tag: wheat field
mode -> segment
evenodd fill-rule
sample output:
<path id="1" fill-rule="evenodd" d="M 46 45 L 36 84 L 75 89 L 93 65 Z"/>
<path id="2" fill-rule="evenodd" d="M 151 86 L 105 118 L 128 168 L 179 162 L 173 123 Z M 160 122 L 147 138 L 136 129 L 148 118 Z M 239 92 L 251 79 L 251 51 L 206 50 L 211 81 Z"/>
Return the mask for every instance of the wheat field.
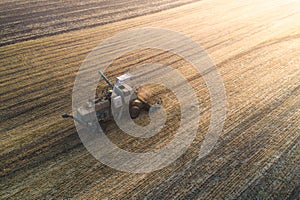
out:
<path id="1" fill-rule="evenodd" d="M 300 182 L 300 48 L 300 3 L 296 1 L 246 1 L 227 1 L 213 0 L 191 1 L 140 1 L 134 0 L 126 1 L 46 1 L 42 0 L 26 1 L 6 0 L 1 2 L 0 22 L 1 110 L 1 166 L 1 188 L 0 193 L 1 199 L 47 199 L 51 198 L 104 199 L 298 199 Z M 166 168 L 151 173 L 133 174 L 117 171 L 99 162 L 86 150 L 78 136 L 73 121 L 61 118 L 61 113 L 70 113 L 72 108 L 72 90 L 77 71 L 86 57 L 101 41 L 125 30 L 142 27 L 159 27 L 177 31 L 184 34 L 202 45 L 210 56 L 221 75 L 226 89 L 227 107 L 227 116 L 223 131 L 215 148 L 204 159 L 196 160 L 203 138 L 202 133 L 206 131 L 210 120 L 210 102 L 207 88 L 201 77 L 194 77 L 190 65 L 177 56 L 164 52 L 148 49 L 126 55 L 115 62 L 107 75 L 110 80 L 123 73 L 130 67 L 135 67 L 143 63 L 152 62 L 166 63 L 180 70 L 189 80 L 202 104 L 201 120 L 199 124 L 198 134 L 187 152 Z M 129 150 L 158 148 L 173 139 L 165 132 L 147 140 L 140 141 L 121 133 L 111 122 L 106 131 L 107 136 L 120 147 Z M 169 109 L 173 114 L 168 125 L 176 128 L 176 109 Z"/>

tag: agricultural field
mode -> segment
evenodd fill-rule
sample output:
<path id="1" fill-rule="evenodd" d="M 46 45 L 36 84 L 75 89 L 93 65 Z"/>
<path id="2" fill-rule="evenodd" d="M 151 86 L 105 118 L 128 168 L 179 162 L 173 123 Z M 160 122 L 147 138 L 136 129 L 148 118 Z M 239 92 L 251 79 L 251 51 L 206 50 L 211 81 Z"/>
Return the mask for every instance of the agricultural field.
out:
<path id="1" fill-rule="evenodd" d="M 164 0 L 144 1 L 134 0 L 125 1 L 119 0 L 115 0 L 111 1 L 107 0 L 95 0 L 79 1 L 67 0 L 63 1 L 59 0 L 43 1 L 45 0 L 23 1 L 15 1 L 5 0 L 0 2 L 1 11 L 0 12 L 1 46 L 18 42 L 47 36 L 54 35 L 76 30 L 85 29 L 110 23 L 135 17 L 153 13 L 168 9 L 193 2 L 192 0 L 174 0 L 176 1 Z"/>
<path id="2" fill-rule="evenodd" d="M 177 1 L 161 0 L 149 1 L 93 0 L 83 1 L 5 0 L 0 2 L 0 66 L 1 122 L 0 153 L 1 199 L 60 199 L 65 198 L 88 199 L 299 199 L 300 187 L 300 48 L 300 1 L 287 0 L 261 1 L 256 0 L 232 1 L 211 0 L 193 1 Z M 192 144 L 184 154 L 169 166 L 153 172 L 136 174 L 123 172 L 111 168 L 98 161 L 86 150 L 77 133 L 73 121 L 61 118 L 61 113 L 70 113 L 72 109 L 72 89 L 77 72 L 85 58 L 101 41 L 125 30 L 144 27 L 156 27 L 170 29 L 184 34 L 203 46 L 220 72 L 226 90 L 227 114 L 223 131 L 214 149 L 202 159 L 198 159 L 198 154 L 210 121 L 211 102 L 207 87 L 201 76 L 195 76 L 192 66 L 177 55 L 155 49 L 146 49 L 129 53 L 114 61 L 106 73 L 108 79 L 112 80 L 130 69 L 145 63 L 163 63 L 180 71 L 189 81 L 201 103 L 201 116 L 197 135 Z M 172 140 L 174 131 L 178 126 L 178 105 L 169 104 L 166 109 L 169 114 L 165 129 L 154 137 L 140 140 L 122 133 L 113 122 L 108 124 L 105 133 L 111 141 L 126 150 L 139 152 L 160 148 Z M 136 121 L 143 124 L 143 116 Z"/>

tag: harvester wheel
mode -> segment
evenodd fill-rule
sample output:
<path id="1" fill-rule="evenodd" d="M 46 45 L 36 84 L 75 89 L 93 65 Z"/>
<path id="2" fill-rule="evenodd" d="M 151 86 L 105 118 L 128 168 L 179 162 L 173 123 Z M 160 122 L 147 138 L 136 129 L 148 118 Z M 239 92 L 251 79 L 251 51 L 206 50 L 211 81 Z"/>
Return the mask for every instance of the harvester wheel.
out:
<path id="1" fill-rule="evenodd" d="M 134 119 L 138 117 L 140 113 L 140 108 L 137 106 L 133 106 L 129 108 L 131 109 L 129 110 L 131 118 Z"/>

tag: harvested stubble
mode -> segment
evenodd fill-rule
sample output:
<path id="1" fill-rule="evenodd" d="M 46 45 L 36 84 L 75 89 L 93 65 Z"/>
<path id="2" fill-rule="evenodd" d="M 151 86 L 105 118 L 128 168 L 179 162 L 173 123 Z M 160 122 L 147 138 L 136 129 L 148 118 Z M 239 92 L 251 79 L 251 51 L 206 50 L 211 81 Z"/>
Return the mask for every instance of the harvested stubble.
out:
<path id="1" fill-rule="evenodd" d="M 1 141 L 1 197 L 19 198 L 76 197 L 84 199 L 95 197 L 112 198 L 146 197 L 150 198 L 239 198 L 266 197 L 282 199 L 290 197 L 295 199 L 299 185 L 299 129 L 300 113 L 299 109 L 300 45 L 300 4 L 294 1 L 274 1 L 270 2 L 250 1 L 225 2 L 213 0 L 199 2 L 153 14 L 84 30 L 4 46 L 0 47 L 1 61 Z M 173 55 L 157 51 L 149 50 L 135 52 L 116 61 L 107 73 L 111 80 L 126 70 L 143 62 L 154 62 L 171 63 L 172 67 L 179 69 L 189 80 L 197 93 L 203 109 L 197 137 L 187 152 L 173 164 L 166 168 L 149 174 L 129 174 L 114 170 L 96 161 L 83 147 L 76 133 L 72 122 L 61 119 L 59 114 L 71 111 L 71 91 L 76 72 L 86 56 L 101 40 L 128 28 L 146 26 L 158 26 L 180 31 L 203 45 L 211 56 L 223 78 L 227 93 L 228 111 L 224 131 L 219 140 L 217 147 L 204 159 L 196 160 L 210 117 L 209 111 L 210 105 L 207 89 L 202 79 L 191 72 L 188 64 Z M 113 123 L 108 126 L 108 137 L 122 148 L 135 151 L 144 148 L 156 148 L 173 138 L 164 133 L 147 141 L 139 141 L 118 132 Z M 177 124 L 175 119 L 169 121 Z"/>

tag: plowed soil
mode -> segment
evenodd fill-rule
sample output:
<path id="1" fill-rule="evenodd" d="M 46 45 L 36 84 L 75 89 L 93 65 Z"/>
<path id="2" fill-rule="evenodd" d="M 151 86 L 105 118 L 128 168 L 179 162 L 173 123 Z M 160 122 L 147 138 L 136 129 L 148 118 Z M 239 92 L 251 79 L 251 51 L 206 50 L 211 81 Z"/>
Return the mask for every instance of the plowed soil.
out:
<path id="1" fill-rule="evenodd" d="M 218 0 L 188 1 L 92 1 L 1 1 L 0 21 L 1 37 L 0 57 L 1 119 L 0 173 L 1 179 L 0 199 L 43 199 L 47 198 L 110 199 L 143 199 L 299 199 L 300 173 L 300 9 L 300 1 L 224 1 Z M 227 117 L 223 131 L 215 148 L 203 159 L 197 160 L 200 147 L 210 120 L 210 102 L 207 88 L 201 77 L 195 77 L 188 64 L 176 55 L 149 49 L 127 55 L 114 63 L 108 76 L 110 80 L 132 67 L 149 62 L 166 63 L 180 70 L 190 81 L 201 103 L 201 120 L 199 124 L 199 133 L 186 153 L 168 167 L 148 174 L 133 174 L 117 171 L 99 162 L 85 149 L 78 136 L 72 120 L 61 119 L 60 114 L 71 112 L 73 83 L 78 69 L 89 52 L 101 41 L 122 31 L 139 27 L 161 27 L 181 32 L 204 46 L 222 76 L 226 90 L 227 104 Z M 146 141 L 136 141 L 120 132 L 114 123 L 109 123 L 106 132 L 107 136 L 116 144 L 126 150 L 142 150 L 156 148 L 170 141 L 170 135 L 163 133 Z M 167 125 L 176 127 L 176 116 Z"/>

